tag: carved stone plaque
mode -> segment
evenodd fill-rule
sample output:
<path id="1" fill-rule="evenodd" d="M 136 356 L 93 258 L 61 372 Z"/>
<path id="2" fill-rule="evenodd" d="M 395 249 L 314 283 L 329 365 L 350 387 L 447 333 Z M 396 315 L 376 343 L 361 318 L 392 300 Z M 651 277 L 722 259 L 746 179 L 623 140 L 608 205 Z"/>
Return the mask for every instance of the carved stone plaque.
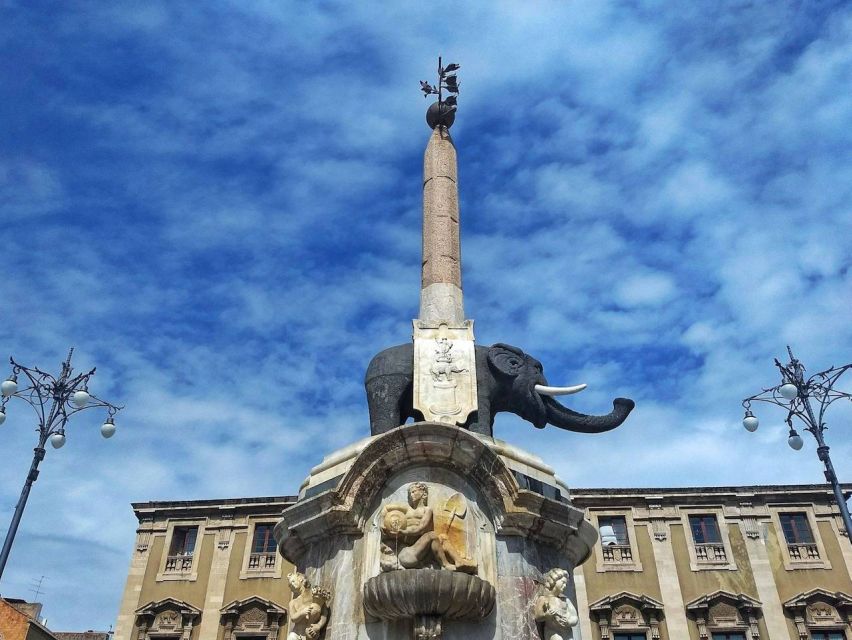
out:
<path id="1" fill-rule="evenodd" d="M 446 324 L 427 326 L 422 321 L 414 320 L 414 375 L 413 406 L 423 414 L 425 420 L 458 425 L 464 424 L 470 413 L 477 410 L 476 370 L 472 321 L 467 321 L 461 326 L 450 326 Z"/>

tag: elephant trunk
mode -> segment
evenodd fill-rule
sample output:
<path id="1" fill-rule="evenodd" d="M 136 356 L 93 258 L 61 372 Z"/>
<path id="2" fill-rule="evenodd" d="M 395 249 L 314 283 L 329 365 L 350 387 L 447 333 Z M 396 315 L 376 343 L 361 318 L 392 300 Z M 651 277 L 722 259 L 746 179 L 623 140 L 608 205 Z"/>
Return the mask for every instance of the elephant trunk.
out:
<path id="1" fill-rule="evenodd" d="M 613 411 L 609 414 L 600 416 L 588 415 L 573 411 L 562 405 L 550 397 L 543 396 L 547 417 L 547 422 L 559 428 L 576 432 L 589 433 L 599 433 L 611 430 L 622 424 L 635 406 L 634 401 L 626 398 L 616 398 L 613 402 Z"/>

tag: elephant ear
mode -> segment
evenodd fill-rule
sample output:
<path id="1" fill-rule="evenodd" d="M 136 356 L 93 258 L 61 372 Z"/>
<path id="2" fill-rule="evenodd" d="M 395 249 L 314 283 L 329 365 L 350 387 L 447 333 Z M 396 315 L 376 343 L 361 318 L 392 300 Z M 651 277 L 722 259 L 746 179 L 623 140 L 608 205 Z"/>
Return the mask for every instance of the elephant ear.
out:
<path id="1" fill-rule="evenodd" d="M 510 377 L 517 377 L 524 369 L 526 365 L 526 356 L 523 351 L 513 346 L 500 343 L 497 343 L 489 348 L 487 355 L 487 360 L 489 364 L 497 373 Z"/>

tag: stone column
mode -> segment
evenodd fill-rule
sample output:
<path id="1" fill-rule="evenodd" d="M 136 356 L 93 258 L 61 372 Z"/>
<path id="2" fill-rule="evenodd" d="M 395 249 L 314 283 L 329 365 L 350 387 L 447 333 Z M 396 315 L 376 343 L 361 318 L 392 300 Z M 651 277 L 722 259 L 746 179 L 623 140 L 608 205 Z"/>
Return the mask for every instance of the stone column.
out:
<path id="1" fill-rule="evenodd" d="M 433 131 L 424 154 L 422 280 L 419 320 L 431 325 L 443 322 L 451 326 L 460 325 L 465 320 L 461 284 L 461 265 L 456 151 L 447 128 L 439 125 Z"/>
<path id="2" fill-rule="evenodd" d="M 131 640 L 133 628 L 135 623 L 135 611 L 140 605 L 139 601 L 150 551 L 150 545 L 152 534 L 150 530 L 138 530 L 135 551 L 132 558 L 116 624 L 114 635 L 114 640 Z"/>

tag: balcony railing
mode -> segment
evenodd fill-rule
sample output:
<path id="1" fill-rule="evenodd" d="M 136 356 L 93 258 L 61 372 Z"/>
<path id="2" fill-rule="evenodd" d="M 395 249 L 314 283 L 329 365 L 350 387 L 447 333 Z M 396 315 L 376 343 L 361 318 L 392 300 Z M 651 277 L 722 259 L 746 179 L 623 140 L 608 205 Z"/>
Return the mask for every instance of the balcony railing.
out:
<path id="1" fill-rule="evenodd" d="M 252 553 L 249 558 L 248 569 L 251 570 L 261 570 L 274 569 L 276 562 L 276 555 L 275 551 L 270 553 Z"/>
<path id="2" fill-rule="evenodd" d="M 802 561 L 813 560 L 819 560 L 820 556 L 818 548 L 815 543 L 795 543 L 793 544 L 788 544 L 788 549 L 789 555 L 792 560 Z"/>
<path id="3" fill-rule="evenodd" d="M 714 563 L 717 562 L 727 562 L 727 559 L 725 549 L 723 545 L 719 543 L 696 543 L 695 546 L 696 559 L 700 562 Z"/>
<path id="4" fill-rule="evenodd" d="M 602 551 L 603 561 L 606 563 L 618 564 L 633 563 L 632 548 L 628 545 L 610 545 L 602 547 Z"/>
<path id="5" fill-rule="evenodd" d="M 192 570 L 193 560 L 193 554 L 182 554 L 180 555 L 167 556 L 165 568 L 165 572 L 172 573 L 180 573 L 189 572 Z"/>

